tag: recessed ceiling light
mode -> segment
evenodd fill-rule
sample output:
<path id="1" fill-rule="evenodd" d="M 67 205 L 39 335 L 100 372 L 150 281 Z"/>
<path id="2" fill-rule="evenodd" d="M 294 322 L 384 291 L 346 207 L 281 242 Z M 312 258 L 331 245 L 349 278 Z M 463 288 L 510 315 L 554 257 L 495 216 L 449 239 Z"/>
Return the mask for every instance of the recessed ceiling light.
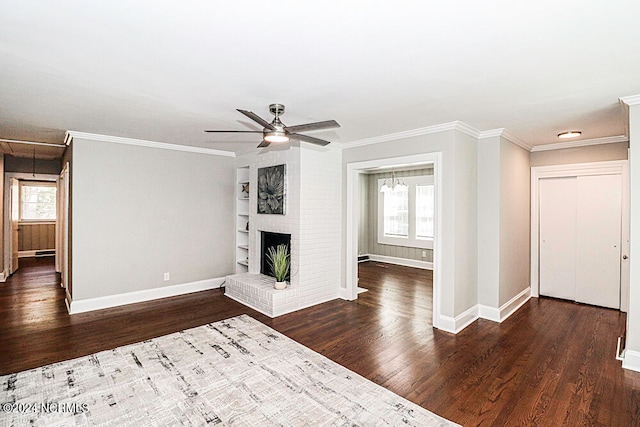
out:
<path id="1" fill-rule="evenodd" d="M 558 134 L 558 138 L 565 139 L 574 138 L 580 136 L 582 132 L 581 131 L 577 131 L 573 130 L 575 131 L 568 131 Z"/>

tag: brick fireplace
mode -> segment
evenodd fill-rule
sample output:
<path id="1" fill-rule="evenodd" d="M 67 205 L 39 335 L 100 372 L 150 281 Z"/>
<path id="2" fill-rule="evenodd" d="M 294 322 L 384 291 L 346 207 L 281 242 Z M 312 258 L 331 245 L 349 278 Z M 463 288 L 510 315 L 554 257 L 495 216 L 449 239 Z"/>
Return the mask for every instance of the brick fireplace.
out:
<path id="1" fill-rule="evenodd" d="M 341 264 L 340 254 L 341 250 L 341 162 L 339 149 L 310 146 L 301 142 L 302 147 L 292 146 L 288 149 L 264 150 L 239 156 L 237 167 L 249 166 L 250 171 L 249 228 L 248 273 L 227 276 L 224 294 L 272 317 L 337 298 L 339 293 Z M 285 194 L 286 214 L 257 214 L 257 184 L 258 168 L 286 164 Z M 291 260 L 289 286 L 283 290 L 273 290 L 274 279 L 265 274 L 263 258 L 263 233 L 286 235 L 289 240 Z"/>

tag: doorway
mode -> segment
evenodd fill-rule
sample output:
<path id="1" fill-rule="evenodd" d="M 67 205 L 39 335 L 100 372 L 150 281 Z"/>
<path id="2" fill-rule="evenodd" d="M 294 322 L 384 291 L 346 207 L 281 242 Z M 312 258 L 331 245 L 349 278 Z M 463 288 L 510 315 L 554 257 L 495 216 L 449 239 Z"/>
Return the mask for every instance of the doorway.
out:
<path id="1" fill-rule="evenodd" d="M 58 175 L 5 172 L 4 228 L 3 230 L 5 275 L 8 276 L 18 270 L 20 256 L 47 256 L 55 254 L 56 246 L 56 188 L 58 179 Z M 52 199 L 53 218 L 44 218 L 47 216 L 38 200 Z M 32 194 L 30 198 L 20 197 L 26 193 Z M 24 247 L 20 252 L 20 245 Z M 32 204 L 30 200 L 36 200 Z"/>
<path id="2" fill-rule="evenodd" d="M 346 189 L 347 202 L 346 211 L 346 224 L 345 281 L 346 287 L 343 291 L 343 298 L 355 301 L 358 297 L 358 249 L 360 209 L 359 175 L 368 169 L 383 167 L 405 167 L 410 164 L 427 163 L 433 164 L 434 172 L 434 182 L 435 204 L 433 250 L 433 312 L 432 317 L 433 327 L 439 327 L 441 272 L 440 264 L 441 256 L 441 242 L 442 188 L 441 152 L 416 155 L 350 163 L 347 164 Z"/>

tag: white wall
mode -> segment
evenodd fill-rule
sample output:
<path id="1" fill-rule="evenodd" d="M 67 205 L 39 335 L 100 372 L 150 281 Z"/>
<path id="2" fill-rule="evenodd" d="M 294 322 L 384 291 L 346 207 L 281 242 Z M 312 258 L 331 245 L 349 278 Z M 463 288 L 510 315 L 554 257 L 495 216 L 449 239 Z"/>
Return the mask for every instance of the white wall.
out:
<path id="1" fill-rule="evenodd" d="M 341 168 L 341 151 L 335 147 L 323 148 L 301 142 L 300 165 L 300 289 L 299 297 L 301 307 L 307 306 L 334 299 L 338 297 L 341 280 L 340 274 L 341 256 L 340 252 L 342 232 L 341 227 L 341 185 L 342 181 Z"/>
<path id="2" fill-rule="evenodd" d="M 625 360 L 623 366 L 640 372 L 640 223 L 638 219 L 640 215 L 640 113 L 640 101 L 634 105 L 629 105 L 629 125 L 630 147 L 629 163 L 630 181 L 630 216 L 631 220 L 630 235 L 630 252 L 629 256 L 630 266 L 630 282 L 629 309 L 627 315 L 627 332 Z"/>
<path id="3" fill-rule="evenodd" d="M 72 243 L 73 253 L 72 271 L 73 283 L 73 302 L 165 287 L 222 277 L 234 271 L 234 221 L 235 158 L 122 144 L 75 137 L 73 141 L 72 161 L 73 165 Z M 170 281 L 163 281 L 164 272 L 170 272 Z"/>

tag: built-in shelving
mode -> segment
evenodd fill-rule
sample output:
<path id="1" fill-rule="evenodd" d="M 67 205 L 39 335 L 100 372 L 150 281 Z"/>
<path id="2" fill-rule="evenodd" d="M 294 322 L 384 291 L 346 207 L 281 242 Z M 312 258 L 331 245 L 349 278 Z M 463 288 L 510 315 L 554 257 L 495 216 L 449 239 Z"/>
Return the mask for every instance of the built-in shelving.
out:
<path id="1" fill-rule="evenodd" d="M 239 273 L 247 272 L 249 263 L 249 209 L 250 187 L 250 181 L 249 176 L 250 170 L 248 166 L 240 167 L 236 169 L 237 180 L 236 201 L 236 261 L 237 263 L 236 272 Z"/>

